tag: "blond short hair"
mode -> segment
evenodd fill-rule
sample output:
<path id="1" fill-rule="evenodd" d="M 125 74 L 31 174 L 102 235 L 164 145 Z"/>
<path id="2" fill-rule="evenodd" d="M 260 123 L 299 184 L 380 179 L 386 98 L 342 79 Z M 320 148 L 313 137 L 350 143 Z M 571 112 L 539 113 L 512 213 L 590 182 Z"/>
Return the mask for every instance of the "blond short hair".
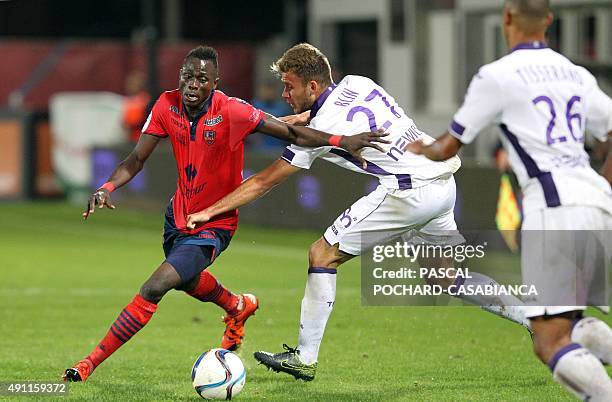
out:
<path id="1" fill-rule="evenodd" d="M 328 86 L 332 84 L 331 72 L 331 68 L 327 57 L 317 48 L 307 43 L 301 43 L 290 48 L 275 62 L 269 68 L 279 76 L 283 73 L 292 72 L 302 79 L 305 84 L 310 81 L 315 81 L 324 86 Z"/>

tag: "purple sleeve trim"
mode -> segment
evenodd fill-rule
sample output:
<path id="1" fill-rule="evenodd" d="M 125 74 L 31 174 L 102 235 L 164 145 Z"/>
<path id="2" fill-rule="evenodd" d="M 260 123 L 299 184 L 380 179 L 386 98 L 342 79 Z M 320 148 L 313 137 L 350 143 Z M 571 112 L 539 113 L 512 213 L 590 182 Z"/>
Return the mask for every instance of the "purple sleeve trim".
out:
<path id="1" fill-rule="evenodd" d="M 450 126 L 449 130 L 458 136 L 462 136 L 465 130 L 465 127 L 460 124 L 454 120 L 453 120 Z"/>
<path id="2" fill-rule="evenodd" d="M 295 157 L 295 153 L 288 148 L 286 148 L 281 156 L 281 158 L 290 163 L 291 163 L 294 157 Z"/>

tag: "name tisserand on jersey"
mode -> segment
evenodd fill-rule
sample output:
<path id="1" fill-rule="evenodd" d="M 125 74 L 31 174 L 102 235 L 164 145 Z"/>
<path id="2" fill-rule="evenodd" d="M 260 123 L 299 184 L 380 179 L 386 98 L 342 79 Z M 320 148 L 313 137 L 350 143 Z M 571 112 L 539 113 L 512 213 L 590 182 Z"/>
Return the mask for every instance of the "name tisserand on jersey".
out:
<path id="1" fill-rule="evenodd" d="M 521 79 L 526 84 L 535 84 L 547 82 L 573 82 L 580 85 L 583 85 L 583 79 L 580 73 L 576 70 L 568 66 L 550 65 L 535 64 L 521 67 L 515 70 Z"/>

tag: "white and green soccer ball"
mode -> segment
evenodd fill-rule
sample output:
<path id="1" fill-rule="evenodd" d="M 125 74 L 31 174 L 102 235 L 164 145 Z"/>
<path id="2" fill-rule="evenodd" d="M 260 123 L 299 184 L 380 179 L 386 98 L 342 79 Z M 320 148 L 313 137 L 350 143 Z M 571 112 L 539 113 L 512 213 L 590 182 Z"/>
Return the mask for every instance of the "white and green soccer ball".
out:
<path id="1" fill-rule="evenodd" d="M 243 363 L 237 355 L 225 349 L 216 348 L 207 351 L 200 355 L 194 364 L 192 370 L 192 378 L 193 386 L 197 393 L 203 398 L 208 400 L 221 399 L 229 400 L 238 395 L 244 386 L 246 378 L 246 372 Z"/>

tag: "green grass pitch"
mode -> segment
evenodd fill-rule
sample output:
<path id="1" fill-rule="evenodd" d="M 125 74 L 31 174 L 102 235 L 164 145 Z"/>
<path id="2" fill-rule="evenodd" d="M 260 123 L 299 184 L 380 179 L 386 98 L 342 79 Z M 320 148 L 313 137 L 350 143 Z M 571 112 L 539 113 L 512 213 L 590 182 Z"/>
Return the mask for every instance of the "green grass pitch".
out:
<path id="1" fill-rule="evenodd" d="M 262 305 L 257 315 L 248 322 L 246 342 L 239 353 L 247 369 L 247 381 L 238 401 L 531 401 L 573 400 L 551 379 L 548 369 L 534 358 L 528 333 L 518 326 L 472 307 L 361 307 L 358 260 L 339 269 L 337 301 L 321 349 L 317 378 L 311 383 L 298 382 L 285 375 L 272 373 L 257 365 L 251 354 L 257 350 L 280 351 L 282 343 L 296 344 L 300 304 L 305 284 L 308 246 L 320 233 L 241 227 L 226 252 L 213 264 L 211 271 L 234 291 L 256 293 Z M 162 215 L 122 210 L 98 210 L 87 223 L 82 221 L 79 208 L 60 203 L 4 203 L 0 205 L 0 381 L 58 380 L 64 369 L 90 352 L 122 309 L 162 260 L 161 239 Z M 219 345 L 223 329 L 222 312 L 216 305 L 201 303 L 175 290 L 166 296 L 149 325 L 96 370 L 87 382 L 71 385 L 69 396 L 58 400 L 156 401 L 169 400 L 199 400 L 190 383 L 190 367 L 201 352 Z"/>

